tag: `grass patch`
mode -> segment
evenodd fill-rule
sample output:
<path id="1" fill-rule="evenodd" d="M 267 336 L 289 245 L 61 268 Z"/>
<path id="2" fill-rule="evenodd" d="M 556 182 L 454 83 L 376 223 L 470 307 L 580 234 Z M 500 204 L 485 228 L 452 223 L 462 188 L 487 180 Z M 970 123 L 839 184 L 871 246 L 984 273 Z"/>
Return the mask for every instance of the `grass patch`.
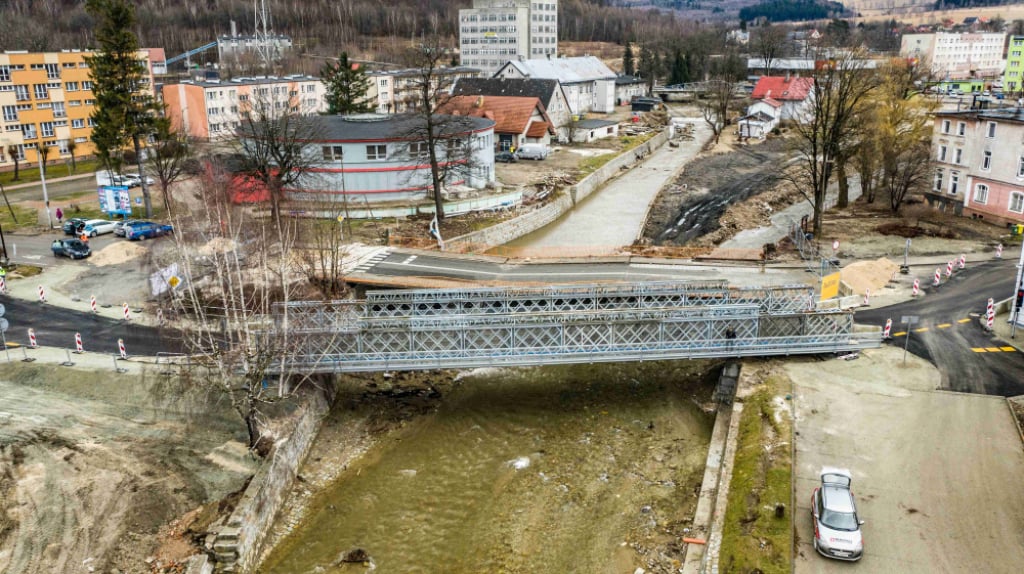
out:
<path id="1" fill-rule="evenodd" d="M 13 217 L 10 210 L 8 210 L 6 205 L 0 203 L 0 226 L 2 226 L 4 231 L 12 231 L 18 229 L 32 228 L 38 225 L 36 210 L 13 203 L 11 205 L 15 217 Z M 17 222 L 15 222 L 16 216 Z"/>
<path id="2" fill-rule="evenodd" d="M 580 178 L 584 177 L 594 172 L 601 167 L 617 156 L 618 154 L 611 150 L 609 153 L 603 154 L 596 156 L 589 156 L 583 159 L 579 164 Z"/>
<path id="3" fill-rule="evenodd" d="M 763 387 L 745 400 L 739 430 L 738 443 L 729 493 L 720 554 L 720 563 L 723 572 L 742 573 L 789 574 L 792 568 L 791 555 L 792 514 L 794 509 L 790 507 L 792 489 L 791 456 L 792 426 L 788 416 L 777 422 L 772 398 L 783 392 L 783 380 L 771 376 Z M 775 517 L 775 503 L 784 503 L 787 508 L 783 518 Z"/>
<path id="4" fill-rule="evenodd" d="M 48 165 L 46 173 L 47 178 L 59 178 L 68 176 L 95 172 L 101 169 L 99 159 L 82 159 L 76 161 L 76 165 L 73 170 L 69 161 L 64 164 Z M 28 183 L 40 181 L 39 169 L 37 164 L 27 164 L 21 162 L 17 180 L 14 180 L 14 170 L 0 173 L 0 183 L 6 185 Z"/>

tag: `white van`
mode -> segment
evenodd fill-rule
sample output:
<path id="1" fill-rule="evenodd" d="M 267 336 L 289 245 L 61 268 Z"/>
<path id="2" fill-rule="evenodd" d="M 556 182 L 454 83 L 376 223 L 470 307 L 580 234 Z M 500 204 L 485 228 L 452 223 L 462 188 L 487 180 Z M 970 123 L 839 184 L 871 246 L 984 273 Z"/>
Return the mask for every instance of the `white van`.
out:
<path id="1" fill-rule="evenodd" d="M 96 172 L 96 178 L 97 186 L 129 186 L 130 182 L 123 175 L 116 173 L 112 173 L 105 170 Z"/>
<path id="2" fill-rule="evenodd" d="M 549 156 L 550 150 L 545 144 L 527 143 L 521 145 L 516 151 L 516 155 L 521 159 L 542 160 Z"/>

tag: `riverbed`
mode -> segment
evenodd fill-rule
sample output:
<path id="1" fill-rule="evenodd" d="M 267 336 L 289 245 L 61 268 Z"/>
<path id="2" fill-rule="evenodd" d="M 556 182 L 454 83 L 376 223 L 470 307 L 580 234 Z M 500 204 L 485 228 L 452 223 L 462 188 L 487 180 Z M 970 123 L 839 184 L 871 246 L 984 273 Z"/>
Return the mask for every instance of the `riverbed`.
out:
<path id="1" fill-rule="evenodd" d="M 669 572 L 682 558 L 680 540 L 693 515 L 714 417 L 702 408 L 710 395 L 715 365 L 701 360 L 511 369 L 481 369 L 460 375 L 437 402 L 436 409 L 412 419 L 399 430 L 387 435 L 346 468 L 332 485 L 317 496 L 300 525 L 279 544 L 260 571 L 275 574 L 366 572 L 368 565 L 339 563 L 339 556 L 354 549 L 364 550 L 378 573 L 547 572 L 621 573 L 643 567 L 649 572 Z"/>

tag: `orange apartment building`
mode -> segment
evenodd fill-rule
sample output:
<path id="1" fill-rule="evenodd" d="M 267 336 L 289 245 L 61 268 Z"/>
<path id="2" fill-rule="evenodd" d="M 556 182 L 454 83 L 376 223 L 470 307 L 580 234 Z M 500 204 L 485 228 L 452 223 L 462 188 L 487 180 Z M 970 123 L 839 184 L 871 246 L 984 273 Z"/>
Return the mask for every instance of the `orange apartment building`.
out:
<path id="1" fill-rule="evenodd" d="M 13 168 L 15 158 L 8 151 L 13 145 L 18 160 L 33 165 L 38 163 L 37 146 L 46 146 L 48 150 L 47 160 L 50 164 L 71 158 L 70 142 L 74 142 L 75 158 L 93 155 L 95 150 L 90 138 L 92 127 L 91 115 L 95 104 L 90 71 L 85 59 L 92 52 L 79 50 L 67 50 L 59 52 L 32 53 L 17 51 L 0 52 L 0 171 Z M 152 92 L 153 78 L 150 49 L 139 51 L 139 57 L 146 67 L 147 73 L 142 89 Z"/>
<path id="2" fill-rule="evenodd" d="M 319 78 L 303 75 L 242 77 L 222 81 L 218 80 L 194 81 L 163 85 L 162 92 L 165 114 L 170 120 L 175 129 L 194 138 L 209 141 L 234 137 L 236 130 L 254 106 L 267 106 L 267 114 L 280 114 L 289 113 L 305 115 L 319 114 L 326 111 L 325 87 Z"/>

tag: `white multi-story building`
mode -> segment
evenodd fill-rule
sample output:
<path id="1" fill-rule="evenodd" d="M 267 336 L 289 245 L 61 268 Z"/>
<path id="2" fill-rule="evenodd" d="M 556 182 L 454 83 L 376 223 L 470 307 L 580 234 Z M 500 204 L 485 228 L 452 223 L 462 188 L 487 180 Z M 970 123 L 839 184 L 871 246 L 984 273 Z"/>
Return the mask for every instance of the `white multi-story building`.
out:
<path id="1" fill-rule="evenodd" d="M 929 65 L 933 73 L 943 79 L 957 79 L 995 77 L 1001 73 L 1004 65 L 1003 52 L 1006 37 L 1005 33 L 940 33 L 927 34 L 907 34 L 902 36 L 900 55 L 904 57 L 915 58 Z"/>
<path id="2" fill-rule="evenodd" d="M 401 113 L 417 108 L 421 97 L 420 90 L 425 80 L 423 71 L 414 68 L 398 70 L 371 70 L 366 73 L 370 83 L 367 98 L 378 114 Z M 480 68 L 459 67 L 441 68 L 432 71 L 432 93 L 450 92 L 457 81 L 464 78 L 477 78 L 480 74 Z"/>
<path id="3" fill-rule="evenodd" d="M 617 75 L 595 56 L 585 56 L 566 58 L 513 60 L 500 68 L 494 77 L 508 79 L 551 79 L 558 80 L 562 87 L 572 114 L 585 114 L 589 112 L 609 113 L 614 112 Z"/>
<path id="4" fill-rule="evenodd" d="M 519 59 L 557 57 L 557 0 L 539 2 L 528 0 L 474 0 L 472 8 L 460 10 L 460 52 L 462 65 L 478 68 L 491 75 L 508 61 Z"/>

